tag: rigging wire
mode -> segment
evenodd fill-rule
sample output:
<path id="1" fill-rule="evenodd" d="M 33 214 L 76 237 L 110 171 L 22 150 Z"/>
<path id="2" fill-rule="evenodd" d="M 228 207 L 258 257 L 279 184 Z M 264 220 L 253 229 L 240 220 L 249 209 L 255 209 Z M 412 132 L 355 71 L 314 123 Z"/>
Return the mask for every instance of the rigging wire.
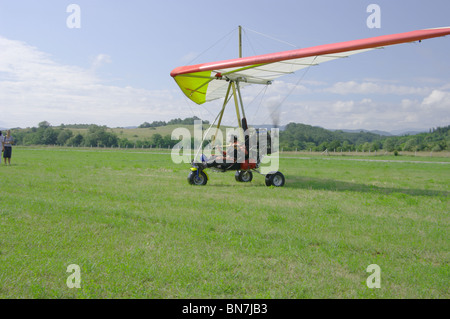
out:
<path id="1" fill-rule="evenodd" d="M 259 32 L 247 28 L 247 30 L 270 39 L 290 46 L 295 48 L 299 48 L 299 47 L 295 45 L 290 43 L 276 38 Z"/>
<path id="2" fill-rule="evenodd" d="M 290 91 L 275 108 L 272 112 L 271 112 L 268 114 L 270 115 L 265 118 L 264 123 L 268 118 L 270 116 L 273 120 L 273 115 L 278 111 L 281 106 L 286 100 L 293 92 L 304 78 L 308 72 L 310 68 L 314 63 L 317 57 L 316 55 L 313 60 L 308 67 L 305 68 L 305 70 L 302 75 L 296 83 L 291 89 Z"/>
<path id="3" fill-rule="evenodd" d="M 229 32 L 205 50 L 190 61 L 188 64 L 191 64 L 201 56 L 211 49 L 217 45 L 227 37 L 228 37 L 234 32 L 238 29 L 236 28 L 235 28 Z"/>
<path id="4" fill-rule="evenodd" d="M 257 107 L 256 112 L 254 112 L 252 117 L 251 122 L 252 123 L 256 116 L 259 112 L 262 102 L 263 98 L 266 94 L 268 87 L 268 85 L 264 85 L 264 86 L 260 91 L 258 94 L 250 104 L 255 100 L 262 94 L 262 96 L 259 100 L 259 103 Z M 263 124 L 262 122 L 261 124 Z"/>
<path id="5" fill-rule="evenodd" d="M 246 29 L 242 28 L 245 38 L 250 47 L 253 52 L 253 55 L 257 55 L 256 51 L 253 46 L 252 41 L 251 43 L 250 39 L 247 34 Z"/>

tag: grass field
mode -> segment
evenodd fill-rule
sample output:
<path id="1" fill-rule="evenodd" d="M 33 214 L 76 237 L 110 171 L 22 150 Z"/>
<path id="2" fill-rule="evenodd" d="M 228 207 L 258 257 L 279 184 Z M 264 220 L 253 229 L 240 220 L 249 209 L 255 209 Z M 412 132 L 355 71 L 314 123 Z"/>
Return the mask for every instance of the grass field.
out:
<path id="1" fill-rule="evenodd" d="M 449 230 L 450 159 L 406 156 L 379 157 L 323 156 L 292 153 L 281 155 L 280 170 L 286 175 L 286 186 L 281 188 L 265 187 L 263 176 L 255 175 L 251 183 L 236 183 L 233 173 L 210 173 L 208 185 L 202 187 L 187 185 L 188 164 L 173 164 L 168 151 L 15 147 L 13 151 L 12 166 L 0 166 L 1 189 L 0 204 L 0 298 L 446 298 L 450 297 L 450 253 Z M 366 281 L 371 274 L 365 271 L 372 264 L 378 264 L 381 270 L 381 288 L 368 288 Z M 66 282 L 71 273 L 65 271 L 70 264 L 80 265 L 81 288 L 68 288 Z"/>

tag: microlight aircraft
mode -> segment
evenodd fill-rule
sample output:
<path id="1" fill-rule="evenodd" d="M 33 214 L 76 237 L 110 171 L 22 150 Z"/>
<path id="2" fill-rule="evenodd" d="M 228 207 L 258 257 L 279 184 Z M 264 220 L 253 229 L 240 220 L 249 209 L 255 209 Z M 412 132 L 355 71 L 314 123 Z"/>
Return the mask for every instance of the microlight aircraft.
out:
<path id="1" fill-rule="evenodd" d="M 450 27 L 440 27 L 442 28 L 427 29 L 336 43 L 248 57 L 242 57 L 241 44 L 239 58 L 208 63 L 177 67 L 170 73 L 184 94 L 192 101 L 199 105 L 216 99 L 224 98 L 223 106 L 218 115 L 216 133 L 211 140 L 214 141 L 220 127 L 225 108 L 233 96 L 238 126 L 241 132 L 237 137 L 244 148 L 244 155 L 239 161 L 234 155 L 232 161 L 224 160 L 223 162 L 213 161 L 212 167 L 225 171 L 231 170 L 236 171 L 235 177 L 238 182 L 249 182 L 253 179 L 252 170 L 265 176 L 266 185 L 280 187 L 285 185 L 285 177 L 280 171 L 271 171 L 263 174 L 259 171 L 262 157 L 271 153 L 269 134 L 263 134 L 264 138 L 260 138 L 262 133 L 248 127 L 240 88 L 246 85 L 270 85 L 273 80 L 288 74 L 325 62 L 346 57 L 355 54 L 392 45 L 420 41 L 427 39 L 445 36 L 450 34 Z M 201 145 L 191 164 L 191 170 L 188 177 L 188 183 L 195 185 L 206 185 L 209 178 L 205 171 L 210 166 L 204 156 L 200 155 Z M 230 158 L 231 154 L 223 153 Z"/>

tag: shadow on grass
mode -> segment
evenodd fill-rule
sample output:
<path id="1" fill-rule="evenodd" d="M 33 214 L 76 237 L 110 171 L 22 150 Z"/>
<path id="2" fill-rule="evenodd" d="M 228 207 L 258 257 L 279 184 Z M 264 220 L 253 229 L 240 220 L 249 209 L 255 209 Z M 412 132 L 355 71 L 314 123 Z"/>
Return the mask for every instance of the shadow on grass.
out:
<path id="1" fill-rule="evenodd" d="M 340 191 L 369 192 L 375 192 L 383 194 L 400 193 L 416 196 L 435 196 L 439 197 L 443 196 L 446 197 L 450 195 L 450 192 L 434 190 L 394 188 L 387 188 L 371 185 L 361 184 L 330 179 L 325 179 L 310 177 L 291 177 L 286 180 L 286 187 L 291 188 L 319 190 Z"/>

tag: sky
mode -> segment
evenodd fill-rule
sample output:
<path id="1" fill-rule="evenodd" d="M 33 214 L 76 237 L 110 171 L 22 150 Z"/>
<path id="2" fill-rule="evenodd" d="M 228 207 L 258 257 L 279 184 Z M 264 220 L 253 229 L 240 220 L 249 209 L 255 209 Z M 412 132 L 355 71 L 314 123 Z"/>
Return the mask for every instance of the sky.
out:
<path id="1" fill-rule="evenodd" d="M 0 0 L 0 128 L 34 127 L 44 120 L 55 126 L 62 124 L 94 124 L 115 127 L 137 126 L 143 123 L 196 116 L 213 122 L 223 101 L 214 101 L 199 106 L 186 98 L 169 74 L 175 67 L 238 57 L 238 25 L 243 26 L 243 56 L 249 56 L 429 28 L 450 26 L 450 0 L 341 0 L 319 0 L 313 1 L 291 0 L 238 0 L 218 1 L 212 0 L 168 1 L 138 0 L 129 1 L 109 0 Z M 279 79 L 266 88 L 255 84 L 242 90 L 248 124 L 285 124 L 293 122 L 333 129 L 363 129 L 388 131 L 423 130 L 450 125 L 450 36 L 413 43 L 396 45 L 321 64 Z M 234 107 L 230 107 L 224 117 L 224 125 L 236 125 Z M 375 11 L 367 10 L 370 4 L 377 4 L 380 14 L 373 20 Z M 380 22 L 374 28 L 367 20 Z"/>

